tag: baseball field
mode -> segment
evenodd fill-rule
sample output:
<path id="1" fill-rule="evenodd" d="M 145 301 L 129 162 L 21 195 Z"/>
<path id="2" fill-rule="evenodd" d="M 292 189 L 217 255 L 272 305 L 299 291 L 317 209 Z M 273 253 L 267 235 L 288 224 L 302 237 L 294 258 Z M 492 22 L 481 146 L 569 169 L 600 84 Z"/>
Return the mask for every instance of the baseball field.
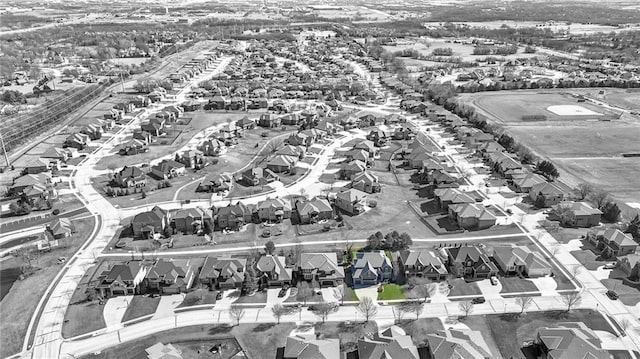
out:
<path id="1" fill-rule="evenodd" d="M 465 94 L 460 98 L 465 102 L 472 105 L 490 121 L 500 124 L 518 141 L 524 144 L 540 156 L 552 160 L 559 169 L 562 181 L 573 187 L 584 181 L 608 191 L 622 203 L 626 203 L 629 208 L 640 208 L 640 157 L 624 157 L 623 154 L 640 154 L 640 120 L 633 117 L 619 118 L 615 111 L 591 102 L 577 102 L 577 92 L 559 91 L 508 91 Z M 607 90 L 611 97 L 619 101 L 634 101 L 631 93 Z M 522 121 L 522 115 L 545 115 L 547 120 L 529 121 Z"/>

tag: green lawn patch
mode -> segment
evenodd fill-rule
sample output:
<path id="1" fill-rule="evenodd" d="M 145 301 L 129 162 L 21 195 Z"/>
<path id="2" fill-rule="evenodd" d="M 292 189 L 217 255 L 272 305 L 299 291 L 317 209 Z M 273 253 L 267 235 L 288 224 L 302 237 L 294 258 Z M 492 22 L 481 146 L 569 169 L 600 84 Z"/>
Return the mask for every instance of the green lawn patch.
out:
<path id="1" fill-rule="evenodd" d="M 68 307 L 64 317 L 64 322 L 62 326 L 62 338 L 69 338 L 95 331 L 106 327 L 103 314 L 104 305 L 100 305 L 98 301 L 93 301 L 77 304 L 73 304 Z"/>
<path id="2" fill-rule="evenodd" d="M 533 292 L 538 291 L 537 286 L 532 282 L 528 280 L 518 277 L 503 277 L 498 279 L 502 285 L 502 289 L 499 293 L 510 293 L 529 292 Z"/>
<path id="3" fill-rule="evenodd" d="M 348 300 L 353 301 L 359 301 L 357 294 L 353 288 L 349 287 L 348 292 L 349 297 Z"/>
<path id="4" fill-rule="evenodd" d="M 389 300 L 402 299 L 406 299 L 406 296 L 402 287 L 396 284 L 386 284 L 382 286 L 383 290 L 378 293 L 378 300 Z"/>
<path id="5" fill-rule="evenodd" d="M 124 322 L 131 320 L 155 313 L 161 298 L 159 297 L 152 298 L 147 296 L 135 295 L 132 300 L 129 304 L 122 319 L 123 323 Z"/>

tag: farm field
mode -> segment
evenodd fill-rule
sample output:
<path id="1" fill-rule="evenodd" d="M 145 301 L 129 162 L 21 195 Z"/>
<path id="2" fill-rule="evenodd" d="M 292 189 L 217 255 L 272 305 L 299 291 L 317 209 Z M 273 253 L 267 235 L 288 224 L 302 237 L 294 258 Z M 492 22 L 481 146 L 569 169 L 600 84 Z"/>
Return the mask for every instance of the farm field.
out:
<path id="1" fill-rule="evenodd" d="M 583 182 L 588 182 L 609 192 L 624 205 L 623 210 L 630 211 L 634 208 L 640 208 L 640 159 L 636 157 L 622 157 L 622 153 L 640 153 L 640 126 L 636 123 L 621 120 L 605 121 L 597 121 L 596 117 L 614 117 L 612 112 L 595 104 L 578 101 L 569 93 L 548 91 L 543 93 L 536 91 L 504 91 L 497 94 L 489 94 L 465 95 L 461 97 L 466 103 L 471 103 L 491 121 L 499 123 L 518 141 L 529 147 L 533 152 L 554 162 L 560 171 L 560 179 L 568 185 L 574 187 Z M 605 116 L 561 116 L 547 110 L 548 106 L 562 106 L 565 105 L 578 105 L 587 110 L 605 114 Z M 527 114 L 543 114 L 547 116 L 548 121 L 528 122 L 521 122 L 521 116 Z M 616 99 L 632 98 L 629 93 L 616 89 L 602 89 L 605 93 Z M 573 94 L 583 94 L 599 98 L 604 97 L 594 95 L 594 90 L 586 91 L 572 91 Z"/>

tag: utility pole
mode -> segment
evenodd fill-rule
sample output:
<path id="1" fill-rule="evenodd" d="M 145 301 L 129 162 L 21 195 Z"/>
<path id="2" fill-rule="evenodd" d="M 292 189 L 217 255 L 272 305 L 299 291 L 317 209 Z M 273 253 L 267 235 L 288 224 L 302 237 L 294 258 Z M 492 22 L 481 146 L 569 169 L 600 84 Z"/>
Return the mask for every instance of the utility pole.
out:
<path id="1" fill-rule="evenodd" d="M 3 136 L 0 133 L 0 142 L 7 166 L 8 169 L 11 166 L 9 158 L 7 153 Z"/>

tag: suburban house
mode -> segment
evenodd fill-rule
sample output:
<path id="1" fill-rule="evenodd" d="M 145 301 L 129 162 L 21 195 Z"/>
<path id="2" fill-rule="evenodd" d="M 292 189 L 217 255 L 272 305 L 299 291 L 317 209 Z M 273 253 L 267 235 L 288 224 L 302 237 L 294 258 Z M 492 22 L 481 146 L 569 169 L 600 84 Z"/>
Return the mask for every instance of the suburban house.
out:
<path id="1" fill-rule="evenodd" d="M 277 174 L 267 168 L 264 169 L 260 167 L 255 167 L 247 170 L 242 173 L 241 178 L 241 183 L 247 186 L 253 186 L 264 185 L 278 180 L 279 178 Z"/>
<path id="2" fill-rule="evenodd" d="M 365 170 L 365 171 L 351 176 L 351 181 L 349 184 L 350 187 L 370 194 L 372 193 L 376 193 L 381 191 L 381 186 L 378 181 L 378 177 L 372 174 Z"/>
<path id="3" fill-rule="evenodd" d="M 546 207 L 550 207 L 559 203 L 564 200 L 565 193 L 559 186 L 554 183 L 548 182 L 544 182 L 533 185 L 530 189 L 529 192 L 529 198 L 537 204 L 542 204 Z"/>
<path id="4" fill-rule="evenodd" d="M 66 138 L 63 144 L 63 148 L 69 147 L 74 148 L 81 150 L 83 149 L 91 143 L 91 139 L 88 135 L 80 133 L 74 133 Z"/>
<path id="5" fill-rule="evenodd" d="M 153 119 L 151 120 L 141 124 L 140 128 L 142 132 L 144 132 L 148 133 L 152 136 L 159 136 L 163 133 L 164 125 L 164 120 Z"/>
<path id="6" fill-rule="evenodd" d="M 358 357 L 370 359 L 419 359 L 420 357 L 418 350 L 411 337 L 404 332 L 400 327 L 393 325 L 385 330 L 374 334 L 371 338 L 366 337 L 358 341 Z"/>
<path id="7" fill-rule="evenodd" d="M 256 125 L 255 121 L 251 120 L 246 116 L 241 119 L 237 121 L 236 122 L 236 126 L 244 130 L 248 130 L 252 129 L 256 127 Z"/>
<path id="8" fill-rule="evenodd" d="M 380 250 L 381 251 L 365 252 L 359 252 L 356 254 L 355 263 L 352 267 L 352 276 L 354 284 L 365 285 L 374 285 L 384 281 L 391 281 L 393 278 L 393 266 L 390 259 L 386 256 L 384 251 Z"/>
<path id="9" fill-rule="evenodd" d="M 496 224 L 497 217 L 481 204 L 473 203 L 463 203 L 461 204 L 453 204 L 448 206 L 449 218 L 457 223 L 461 227 L 465 229 L 481 229 L 488 228 Z"/>
<path id="10" fill-rule="evenodd" d="M 284 287 L 284 285 L 291 285 L 292 275 L 292 269 L 286 267 L 285 257 L 265 254 L 257 261 L 256 265 L 257 275 L 264 286 L 271 287 Z"/>
<path id="11" fill-rule="evenodd" d="M 287 337 L 286 343 L 284 349 L 282 359 L 330 359 L 341 358 L 340 347 L 340 340 L 327 338 L 323 339 L 316 339 L 315 334 L 295 334 L 297 335 Z"/>
<path id="12" fill-rule="evenodd" d="M 529 193 L 534 186 L 542 184 L 547 183 L 546 179 L 542 176 L 538 174 L 532 173 L 527 173 L 513 176 L 512 181 L 514 187 L 517 192 L 522 193 Z"/>
<path id="13" fill-rule="evenodd" d="M 169 226 L 169 212 L 157 206 L 149 211 L 140 213 L 133 217 L 131 222 L 134 238 L 147 239 L 151 239 L 157 234 L 162 235 Z"/>
<path id="14" fill-rule="evenodd" d="M 258 218 L 262 221 L 273 221 L 278 222 L 284 219 L 291 218 L 292 207 L 290 202 L 288 199 L 276 198 L 270 199 L 268 198 L 261 202 L 257 204 Z"/>
<path id="15" fill-rule="evenodd" d="M 148 152 L 149 149 L 147 145 L 143 140 L 137 139 L 133 139 L 123 145 L 119 150 L 119 154 L 124 155 L 133 155 Z"/>
<path id="16" fill-rule="evenodd" d="M 635 253 L 638 247 L 638 245 L 631 236 L 622 232 L 618 229 L 610 228 L 595 235 L 595 243 L 591 242 L 596 246 L 596 248 L 602 251 L 602 255 L 609 258 L 614 257 L 622 256 Z"/>
<path id="17" fill-rule="evenodd" d="M 171 219 L 172 226 L 176 231 L 188 234 L 194 234 L 202 231 L 206 232 L 213 228 L 212 217 L 204 210 L 200 208 L 188 208 L 184 209 L 181 209 L 175 212 Z"/>
<path id="18" fill-rule="evenodd" d="M 370 157 L 368 152 L 364 150 L 360 149 L 352 149 L 344 153 L 347 162 L 356 161 L 360 161 L 364 163 L 368 163 Z"/>
<path id="19" fill-rule="evenodd" d="M 40 158 L 36 158 L 25 164 L 23 174 L 36 174 L 44 172 L 48 172 L 51 168 L 51 162 L 47 160 Z"/>
<path id="20" fill-rule="evenodd" d="M 210 286 L 211 288 L 226 289 L 236 289 L 241 287 L 244 281 L 246 272 L 245 269 L 247 260 L 243 258 L 236 258 L 220 259 L 213 257 L 207 257 L 201 269 L 199 278 L 201 283 Z"/>
<path id="21" fill-rule="evenodd" d="M 147 145 L 151 143 L 152 141 L 152 135 L 148 132 L 140 130 L 134 131 L 133 138 L 133 139 L 142 141 Z"/>
<path id="22" fill-rule="evenodd" d="M 399 252 L 398 261 L 399 269 L 404 275 L 406 279 L 413 277 L 419 277 L 439 281 L 446 278 L 448 271 L 439 256 L 433 250 L 407 250 Z"/>
<path id="23" fill-rule="evenodd" d="M 145 352 L 147 356 L 147 359 L 183 359 L 182 352 L 174 346 L 172 344 L 168 344 L 164 345 L 163 343 L 159 342 L 147 348 L 146 347 Z"/>
<path id="24" fill-rule="evenodd" d="M 453 188 L 440 188 L 434 190 L 434 197 L 439 207 L 447 211 L 450 205 L 454 205 L 472 203 L 476 203 L 476 199 L 479 199 L 477 195 L 471 192 L 464 192 L 460 190 Z"/>
<path id="25" fill-rule="evenodd" d="M 365 171 L 367 167 L 365 162 L 358 160 L 354 160 L 342 165 L 340 172 L 341 178 L 348 179 L 346 180 L 351 180 L 353 176 L 357 175 Z"/>
<path id="26" fill-rule="evenodd" d="M 302 199 L 296 200 L 295 207 L 300 225 L 301 224 L 306 224 L 315 223 L 321 220 L 328 220 L 333 218 L 333 209 L 327 199 L 317 197 L 309 200 Z"/>
<path id="27" fill-rule="evenodd" d="M 508 245 L 506 246 L 498 246 L 494 247 L 493 258 L 503 272 L 507 275 L 523 275 L 529 277 L 538 277 L 551 275 L 552 271 L 552 267 L 546 259 L 538 252 L 532 250 L 525 246 Z"/>
<path id="28" fill-rule="evenodd" d="M 199 148 L 202 153 L 206 156 L 218 156 L 226 152 L 227 147 L 226 147 L 225 143 L 217 139 L 213 138 L 209 138 L 203 142 Z"/>
<path id="29" fill-rule="evenodd" d="M 568 322 L 566 323 L 558 323 L 556 327 L 543 327 L 538 329 L 536 342 L 542 354 L 542 358 L 554 359 L 573 358 L 607 359 L 611 357 L 608 351 L 603 349 L 601 341 L 594 331 L 581 322 Z"/>
<path id="30" fill-rule="evenodd" d="M 55 219 L 48 224 L 47 225 L 46 229 L 50 232 L 54 239 L 59 239 L 71 236 L 75 232 L 75 228 L 70 219 L 68 218 L 64 218 L 60 217 Z"/>
<path id="31" fill-rule="evenodd" d="M 494 263 L 489 258 L 484 249 L 476 246 L 463 246 L 459 247 L 451 247 L 444 249 L 447 256 L 447 263 L 452 274 L 460 277 L 483 278 L 488 278 L 498 274 L 498 269 Z"/>
<path id="32" fill-rule="evenodd" d="M 479 331 L 467 329 L 449 329 L 447 330 L 441 330 L 434 334 L 427 335 L 427 341 L 431 358 L 438 359 L 457 359 L 461 358 L 470 359 L 489 359 L 493 358 L 492 352 L 485 341 L 481 332 Z"/>
<path id="33" fill-rule="evenodd" d="M 216 208 L 214 211 L 214 221 L 217 228 L 222 229 L 237 230 L 241 228 L 244 224 L 253 222 L 253 215 L 256 210 L 253 205 L 246 205 L 239 201 L 234 205 L 230 204 L 226 207 Z"/>
<path id="34" fill-rule="evenodd" d="M 25 193 L 28 189 L 34 186 L 40 186 L 46 189 L 46 186 L 51 186 L 51 178 L 50 174 L 44 173 L 40 173 L 38 174 L 30 174 L 21 176 L 14 179 L 12 184 L 9 188 L 8 193 L 11 196 L 18 196 Z"/>
<path id="35" fill-rule="evenodd" d="M 124 166 L 121 170 L 114 175 L 114 180 L 120 187 L 125 188 L 140 188 L 146 186 L 146 176 L 144 172 L 139 168 L 134 166 Z"/>
<path id="36" fill-rule="evenodd" d="M 346 212 L 351 215 L 356 215 L 364 213 L 367 196 L 367 193 L 364 192 L 357 189 L 352 188 L 345 191 L 341 192 L 336 195 L 336 200 L 335 204 L 337 208 L 341 210 Z"/>
<path id="37" fill-rule="evenodd" d="M 563 225 L 574 227 L 578 227 L 587 228 L 598 225 L 600 223 L 602 212 L 598 209 L 592 207 L 588 204 L 584 202 L 565 201 L 556 205 L 549 215 L 549 219 L 554 220 L 562 220 L 554 213 L 559 210 L 562 211 L 566 209 L 571 215 L 569 220 L 565 219 Z"/>
<path id="38" fill-rule="evenodd" d="M 317 281 L 321 287 L 331 287 L 341 285 L 344 281 L 345 276 L 343 267 L 339 266 L 338 265 L 336 252 L 327 252 L 323 253 L 302 253 L 295 267 L 295 270 L 299 279 L 307 281 Z"/>
<path id="39" fill-rule="evenodd" d="M 163 159 L 161 162 L 151 167 L 151 175 L 158 179 L 162 180 L 166 180 L 180 176 L 184 175 L 186 171 L 186 168 L 184 164 L 171 159 Z"/>
<path id="40" fill-rule="evenodd" d="M 367 134 L 366 139 L 371 141 L 375 144 L 374 145 L 378 147 L 382 147 L 386 144 L 388 136 L 381 130 L 377 129 L 373 129 L 375 130 L 372 130 Z"/>
<path id="41" fill-rule="evenodd" d="M 162 294 L 175 294 L 187 292 L 191 287 L 195 278 L 194 269 L 190 259 L 178 259 L 172 260 L 158 259 L 149 269 L 145 277 L 144 282 L 146 289 L 155 292 Z"/>
<path id="42" fill-rule="evenodd" d="M 132 295 L 141 293 L 141 285 L 148 271 L 148 266 L 143 265 L 141 261 L 130 261 L 120 264 L 115 264 L 100 273 L 95 280 L 90 281 L 94 283 L 93 287 L 101 298 L 106 298 L 121 295 Z"/>
<path id="43" fill-rule="evenodd" d="M 375 146 L 374 142 L 369 140 L 363 140 L 352 147 L 355 149 L 359 149 L 367 151 L 369 153 L 370 157 L 374 157 L 377 153 L 378 151 Z"/>
<path id="44" fill-rule="evenodd" d="M 276 155 L 269 160 L 266 164 L 266 168 L 274 172 L 275 173 L 292 172 L 298 160 L 290 156 L 280 155 Z"/>
<path id="45" fill-rule="evenodd" d="M 179 159 L 181 163 L 183 163 L 187 168 L 191 168 L 198 169 L 202 168 L 206 165 L 203 152 L 198 150 L 187 150 L 181 154 Z"/>
<path id="46" fill-rule="evenodd" d="M 286 143 L 293 146 L 307 146 L 312 144 L 312 142 L 311 138 L 306 135 L 302 133 L 293 133 L 285 140 L 285 144 Z"/>
<path id="47" fill-rule="evenodd" d="M 280 126 L 281 122 L 280 118 L 273 114 L 267 113 L 266 114 L 262 114 L 258 120 L 258 126 L 268 128 L 272 128 Z"/>
<path id="48" fill-rule="evenodd" d="M 198 192 L 206 192 L 213 193 L 226 191 L 231 189 L 231 178 L 229 175 L 221 174 L 209 174 L 205 176 L 199 184 L 196 190 Z"/>
<path id="49" fill-rule="evenodd" d="M 627 255 L 618 257 L 616 265 L 617 269 L 618 268 L 627 275 L 631 276 L 634 271 L 638 277 L 640 274 L 640 254 L 629 254 Z"/>

